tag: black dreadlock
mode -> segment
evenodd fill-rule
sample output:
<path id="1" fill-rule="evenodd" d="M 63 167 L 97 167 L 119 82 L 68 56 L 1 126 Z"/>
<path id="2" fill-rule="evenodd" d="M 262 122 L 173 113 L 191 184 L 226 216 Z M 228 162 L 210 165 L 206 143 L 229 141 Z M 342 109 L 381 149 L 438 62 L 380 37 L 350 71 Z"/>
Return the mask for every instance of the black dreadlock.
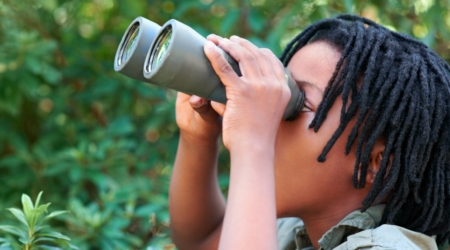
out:
<path id="1" fill-rule="evenodd" d="M 363 188 L 370 159 L 370 154 L 376 141 L 382 139 L 386 142 L 379 170 L 372 187 L 362 204 L 363 211 L 374 204 L 378 204 L 388 198 L 381 223 L 394 224 L 429 235 L 437 235 L 437 244 L 442 245 L 450 236 L 450 66 L 424 44 L 405 35 L 393 32 L 368 19 L 351 15 L 342 15 L 337 17 L 320 21 L 307 28 L 290 42 L 280 58 L 286 66 L 296 51 L 307 44 L 319 40 L 330 43 L 341 50 L 342 55 L 324 93 L 324 97 L 310 126 L 317 132 L 338 95 L 343 99 L 340 124 L 318 158 L 319 163 L 325 161 L 327 154 L 350 121 L 356 117 L 356 122 L 348 138 L 345 154 L 349 153 L 352 146 L 356 141 L 356 162 L 354 168 L 353 184 L 355 188 Z"/>

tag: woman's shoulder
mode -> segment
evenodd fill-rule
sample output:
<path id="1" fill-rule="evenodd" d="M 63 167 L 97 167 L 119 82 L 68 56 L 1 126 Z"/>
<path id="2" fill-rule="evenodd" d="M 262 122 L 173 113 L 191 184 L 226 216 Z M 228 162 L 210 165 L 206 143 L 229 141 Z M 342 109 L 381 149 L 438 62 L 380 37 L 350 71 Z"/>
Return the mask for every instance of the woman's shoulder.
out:
<path id="1" fill-rule="evenodd" d="M 376 228 L 365 230 L 347 237 L 347 241 L 335 248 L 336 250 L 359 249 L 399 249 L 425 250 L 438 249 L 434 238 L 418 232 L 412 231 L 402 227 L 393 225 L 384 224 Z"/>
<path id="2" fill-rule="evenodd" d="M 346 216 L 340 223 L 332 228 L 319 240 L 319 244 L 325 249 L 347 250 L 360 249 L 384 250 L 389 249 L 410 249 L 425 250 L 438 249 L 435 238 L 399 226 L 388 224 L 379 225 L 384 205 L 379 205 L 370 208 L 364 212 L 355 211 Z M 292 217 L 279 219 L 277 221 L 278 241 L 279 249 L 286 250 L 306 249 L 311 246 L 304 223 L 301 219 Z"/>

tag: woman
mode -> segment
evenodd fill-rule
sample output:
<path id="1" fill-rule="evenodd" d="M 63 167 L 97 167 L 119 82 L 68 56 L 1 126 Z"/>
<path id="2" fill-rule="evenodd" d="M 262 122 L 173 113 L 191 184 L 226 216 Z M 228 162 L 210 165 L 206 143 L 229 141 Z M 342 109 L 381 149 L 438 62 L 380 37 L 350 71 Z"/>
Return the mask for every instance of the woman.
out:
<path id="1" fill-rule="evenodd" d="M 244 39 L 234 36 L 227 40 L 211 34 L 205 48 L 205 53 L 225 86 L 228 100 L 226 106 L 179 93 L 177 100 L 177 120 L 181 135 L 170 190 L 170 205 L 172 236 L 179 249 L 309 249 L 434 249 L 448 240 L 450 233 L 450 108 L 450 67 L 425 45 L 406 36 L 392 32 L 367 19 L 348 15 L 317 22 L 306 29 L 288 45 L 281 59 L 301 88 L 305 91 L 307 100 L 301 114 L 293 122 L 282 121 L 281 117 L 290 96 L 284 77 L 283 65 L 270 51 L 258 48 Z M 220 192 L 216 178 L 219 137 L 221 133 L 225 147 L 230 151 L 231 160 L 230 185 L 227 203 Z M 243 77 L 238 77 L 218 52 L 215 45 L 219 45 L 239 62 Z"/>

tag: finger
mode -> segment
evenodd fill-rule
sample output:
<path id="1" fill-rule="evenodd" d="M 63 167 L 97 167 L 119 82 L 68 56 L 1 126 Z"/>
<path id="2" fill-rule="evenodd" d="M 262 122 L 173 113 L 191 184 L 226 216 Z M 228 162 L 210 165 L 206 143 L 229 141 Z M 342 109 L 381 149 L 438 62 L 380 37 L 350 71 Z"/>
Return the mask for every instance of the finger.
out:
<path id="1" fill-rule="evenodd" d="M 215 112 L 216 112 L 221 116 L 223 116 L 226 108 L 226 105 L 224 104 L 212 101 L 211 102 L 211 106 L 213 110 L 214 108 Z"/>
<path id="2" fill-rule="evenodd" d="M 286 81 L 285 72 L 285 68 L 281 61 L 273 54 L 273 52 L 268 49 L 264 48 L 260 49 L 262 53 L 266 55 L 266 57 L 270 60 L 272 67 L 272 69 L 275 74 L 277 78 L 280 82 L 284 82 Z"/>
<path id="3" fill-rule="evenodd" d="M 266 54 L 261 51 L 262 50 L 249 41 L 234 35 L 230 37 L 231 41 L 235 42 L 243 47 L 253 54 L 260 67 L 261 74 L 264 76 L 271 76 L 275 74 L 271 61 L 267 56 Z"/>
<path id="4" fill-rule="evenodd" d="M 209 105 L 209 101 L 206 99 L 193 95 L 192 97 L 191 95 L 189 102 L 192 108 L 198 113 L 202 114 L 206 113 L 211 110 L 211 106 Z"/>
<path id="5" fill-rule="evenodd" d="M 195 95 L 192 95 L 190 98 L 189 102 L 192 107 L 195 108 L 199 108 L 206 104 L 206 99 L 200 97 Z"/>
<path id="6" fill-rule="evenodd" d="M 219 46 L 239 63 L 239 66 L 244 77 L 257 78 L 262 75 L 259 64 L 257 60 L 253 54 L 245 48 L 235 42 L 229 40 L 225 38 L 219 42 Z"/>
<path id="7" fill-rule="evenodd" d="M 281 62 L 273 53 L 273 52 L 267 49 L 262 49 L 262 52 L 268 57 L 271 62 L 273 66 L 273 69 L 279 82 L 284 89 L 285 91 L 284 93 L 291 98 L 291 92 L 287 81 L 285 69 L 284 65 Z"/>
<path id="8" fill-rule="evenodd" d="M 216 45 L 218 45 L 221 39 L 223 39 L 223 38 L 219 36 L 214 34 L 211 34 L 207 36 L 207 40 L 211 41 Z"/>
<path id="9" fill-rule="evenodd" d="M 190 96 L 186 94 L 181 92 L 177 92 L 176 105 L 177 103 L 177 105 L 182 103 L 189 99 L 190 97 Z"/>
<path id="10" fill-rule="evenodd" d="M 204 50 L 205 54 L 211 63 L 214 70 L 219 77 L 222 83 L 226 86 L 231 86 L 228 84 L 235 82 L 239 82 L 241 81 L 239 77 L 226 60 L 223 56 L 222 53 L 213 42 L 209 41 L 205 42 Z"/>

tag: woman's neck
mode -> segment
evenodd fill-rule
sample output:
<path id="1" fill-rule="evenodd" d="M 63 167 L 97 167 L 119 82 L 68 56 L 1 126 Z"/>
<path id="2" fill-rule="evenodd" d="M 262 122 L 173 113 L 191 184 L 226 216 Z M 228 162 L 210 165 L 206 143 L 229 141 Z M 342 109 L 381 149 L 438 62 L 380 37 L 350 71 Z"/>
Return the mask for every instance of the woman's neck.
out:
<path id="1" fill-rule="evenodd" d="M 353 206 L 349 204 L 345 206 L 337 206 L 336 209 L 332 210 L 329 209 L 322 212 L 316 212 L 309 215 L 304 215 L 300 216 L 304 223 L 309 237 L 314 249 L 319 249 L 320 246 L 318 242 L 321 237 L 334 226 L 336 225 L 349 214 L 354 211 L 361 207 L 359 205 Z"/>

